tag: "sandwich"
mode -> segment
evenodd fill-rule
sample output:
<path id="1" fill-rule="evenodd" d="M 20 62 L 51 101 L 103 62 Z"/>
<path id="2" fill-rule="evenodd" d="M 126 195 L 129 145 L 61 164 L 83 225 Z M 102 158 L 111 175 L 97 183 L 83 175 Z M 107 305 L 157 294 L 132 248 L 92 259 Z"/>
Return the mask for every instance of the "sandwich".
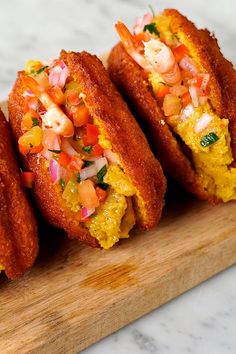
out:
<path id="1" fill-rule="evenodd" d="M 112 50 L 108 59 L 108 70 L 111 78 L 127 101 L 136 118 L 148 137 L 152 148 L 161 163 L 166 174 L 177 180 L 185 189 L 198 197 L 211 203 L 225 202 L 236 199 L 236 171 L 235 167 L 236 149 L 236 75 L 232 64 L 224 58 L 213 34 L 206 30 L 200 30 L 184 16 L 174 9 L 168 9 L 156 15 L 149 13 L 142 18 L 138 18 L 135 24 L 133 34 L 120 20 L 115 26 L 121 40 Z"/>
<path id="2" fill-rule="evenodd" d="M 127 238 L 134 225 L 142 229 L 149 229 L 155 226 L 160 218 L 164 202 L 166 184 L 162 169 L 159 163 L 154 157 L 142 132 L 109 77 L 101 62 L 97 57 L 85 52 L 79 53 L 63 51 L 58 59 L 46 62 L 40 61 L 27 61 L 24 71 L 20 71 L 9 98 L 9 108 L 10 122 L 15 139 L 20 151 L 25 168 L 34 172 L 35 176 L 33 193 L 39 208 L 47 221 L 57 227 L 64 229 L 70 238 L 78 239 L 93 247 L 109 248 L 122 238 Z"/>
<path id="3" fill-rule="evenodd" d="M 31 267 L 38 253 L 37 227 L 34 215 L 22 185 L 19 171 L 14 150 L 12 144 L 8 124 L 2 112 L 0 110 L 0 271 L 4 271 L 8 278 L 14 279 L 22 275 L 27 268 Z"/>

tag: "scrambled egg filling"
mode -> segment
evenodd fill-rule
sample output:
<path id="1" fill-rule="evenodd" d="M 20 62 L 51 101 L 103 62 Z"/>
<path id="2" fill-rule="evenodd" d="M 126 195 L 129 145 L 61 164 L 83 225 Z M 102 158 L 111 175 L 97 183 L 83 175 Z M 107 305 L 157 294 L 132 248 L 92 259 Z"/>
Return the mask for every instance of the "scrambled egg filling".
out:
<path id="1" fill-rule="evenodd" d="M 120 238 L 128 237 L 128 233 L 135 223 L 135 219 L 133 214 L 131 214 L 131 217 L 126 221 L 126 225 L 122 225 L 121 220 L 125 216 L 128 205 L 127 201 L 125 196 L 116 192 L 112 188 L 108 197 L 104 203 L 100 207 L 97 213 L 91 220 L 88 224 L 89 230 L 92 236 L 96 238 L 104 249 L 108 249 L 117 242 L 118 242 Z M 128 228 L 124 229 L 127 224 Z M 121 226 L 123 226 L 123 231 L 121 227 Z"/>
<path id="2" fill-rule="evenodd" d="M 231 138 L 228 127 L 228 119 L 222 119 L 214 113 L 208 102 L 206 104 L 197 108 L 194 108 L 194 112 L 185 120 L 175 119 L 175 116 L 168 118 L 168 123 L 172 128 L 192 151 L 192 160 L 197 173 L 201 179 L 204 187 L 208 192 L 220 198 L 225 202 L 236 199 L 236 169 L 229 166 L 233 162 L 233 158 L 230 143 Z M 160 15 L 154 18 L 160 33 L 169 44 L 170 40 L 178 38 L 170 32 L 170 22 L 168 18 L 162 15 Z M 197 122 L 205 112 L 211 116 L 211 122 L 200 132 L 196 132 L 195 127 Z M 158 89 L 158 85 L 164 81 L 158 73 L 150 73 L 149 80 L 154 92 Z M 201 140 L 210 133 L 216 134 L 218 140 L 208 146 L 201 146 Z"/>
<path id="3" fill-rule="evenodd" d="M 104 178 L 104 182 L 110 184 L 110 189 L 108 197 L 102 205 L 97 209 L 95 216 L 92 217 L 90 221 L 86 223 L 91 234 L 94 237 L 98 240 L 100 245 L 105 249 L 107 249 L 114 245 L 121 238 L 127 238 L 129 232 L 135 224 L 135 218 L 132 206 L 132 202 L 126 198 L 134 195 L 136 191 L 127 177 L 119 166 L 111 164 L 109 165 L 107 173 Z"/>
<path id="4" fill-rule="evenodd" d="M 204 188 L 221 199 L 225 202 L 236 198 L 236 169 L 228 166 L 233 162 L 233 158 L 230 145 L 230 137 L 228 129 L 228 120 L 219 118 L 218 116 L 213 113 L 208 104 L 204 105 L 206 106 L 196 108 L 193 114 L 191 115 L 185 120 L 177 124 L 173 123 L 172 127 L 175 131 L 192 151 L 192 157 L 195 168 L 203 183 Z M 211 122 L 208 125 L 203 131 L 196 133 L 194 128 L 198 120 L 202 115 L 204 113 L 208 113 L 212 118 Z M 203 137 L 212 132 L 215 133 L 219 139 L 214 143 L 206 147 L 202 146 L 200 143 Z"/>

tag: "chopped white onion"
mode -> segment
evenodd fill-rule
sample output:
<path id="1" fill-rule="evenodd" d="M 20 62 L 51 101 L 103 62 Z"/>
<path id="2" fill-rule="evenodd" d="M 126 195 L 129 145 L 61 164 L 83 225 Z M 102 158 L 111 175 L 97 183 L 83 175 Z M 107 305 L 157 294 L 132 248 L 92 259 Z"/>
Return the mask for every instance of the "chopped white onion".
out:
<path id="1" fill-rule="evenodd" d="M 75 156 L 80 156 L 80 155 L 72 146 L 66 138 L 64 138 L 63 140 L 62 138 L 61 149 L 62 151 L 67 153 L 70 157 Z"/>
<path id="2" fill-rule="evenodd" d="M 49 70 L 49 83 L 51 86 L 55 86 L 64 87 L 66 80 L 69 75 L 69 71 L 67 67 L 63 61 L 63 65 L 61 64 L 57 65 L 53 67 Z"/>
<path id="3" fill-rule="evenodd" d="M 182 69 L 190 72 L 193 76 L 197 75 L 198 72 L 194 62 L 193 59 L 188 56 L 184 56 L 179 63 L 179 65 Z"/>
<path id="4" fill-rule="evenodd" d="M 86 167 L 82 169 L 81 168 L 80 175 L 80 179 L 81 181 L 97 175 L 97 169 L 94 163 L 93 165 Z"/>
<path id="5" fill-rule="evenodd" d="M 208 126 L 212 119 L 212 118 L 209 114 L 205 113 L 197 120 L 195 127 L 194 126 L 194 130 L 197 134 L 198 133 L 202 131 Z"/>
<path id="6" fill-rule="evenodd" d="M 107 159 L 110 162 L 114 164 L 118 164 L 119 163 L 119 159 L 118 159 L 117 155 L 110 150 L 109 149 L 105 149 L 104 151 L 104 155 Z"/>
<path id="7" fill-rule="evenodd" d="M 192 86 L 189 87 L 189 92 L 192 99 L 193 105 L 196 109 L 199 105 L 198 96 L 197 94 L 197 90 L 196 87 Z"/>
<path id="8" fill-rule="evenodd" d="M 187 118 L 194 112 L 194 108 L 193 108 L 192 104 L 188 104 L 182 111 L 180 116 L 181 120 L 185 120 Z"/>
<path id="9" fill-rule="evenodd" d="M 94 161 L 94 164 L 96 167 L 98 173 L 101 169 L 102 168 L 106 165 L 108 164 L 107 159 L 105 157 L 101 157 L 103 158 L 100 158 Z"/>

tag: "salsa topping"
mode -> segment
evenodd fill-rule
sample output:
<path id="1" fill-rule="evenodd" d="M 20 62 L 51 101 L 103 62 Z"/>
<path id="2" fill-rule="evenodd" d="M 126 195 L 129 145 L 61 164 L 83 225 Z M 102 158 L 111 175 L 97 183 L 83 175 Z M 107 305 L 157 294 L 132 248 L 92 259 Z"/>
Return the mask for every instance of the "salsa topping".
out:
<path id="1" fill-rule="evenodd" d="M 109 164 L 118 164 L 118 159 L 115 153 L 109 148 L 104 149 L 101 145 L 103 140 L 105 146 L 111 146 L 110 142 L 100 135 L 98 126 L 94 122 L 85 101 L 86 96 L 82 92 L 80 84 L 71 77 L 68 68 L 62 60 L 55 60 L 46 65 L 38 61 L 29 61 L 26 65 L 23 81 L 25 88 L 23 95 L 25 99 L 24 114 L 21 124 L 22 134 L 18 141 L 20 151 L 23 155 L 32 154 L 38 154 L 48 162 L 49 172 L 52 182 L 60 187 L 63 192 L 62 197 L 70 208 L 74 211 L 80 211 L 81 221 L 87 221 L 90 216 L 94 214 L 99 205 L 105 201 L 108 195 L 109 184 L 104 182 L 104 178 L 107 173 Z M 30 172 L 25 172 L 21 174 L 25 185 L 32 187 L 34 178 L 34 174 Z"/>

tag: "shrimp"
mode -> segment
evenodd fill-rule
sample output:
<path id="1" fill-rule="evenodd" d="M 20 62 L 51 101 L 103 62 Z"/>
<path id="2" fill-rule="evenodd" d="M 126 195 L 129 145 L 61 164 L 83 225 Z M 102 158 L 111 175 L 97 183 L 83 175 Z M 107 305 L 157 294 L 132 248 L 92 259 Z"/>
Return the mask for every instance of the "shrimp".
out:
<path id="1" fill-rule="evenodd" d="M 149 72 L 153 71 L 153 67 L 152 66 L 145 58 L 143 54 L 141 54 L 137 47 L 134 36 L 133 36 L 123 22 L 119 21 L 118 21 L 115 27 L 120 37 L 122 43 L 124 47 L 127 52 L 145 71 Z"/>
<path id="2" fill-rule="evenodd" d="M 135 40 L 135 36 L 131 34 L 129 30 L 120 20 L 115 26 L 118 33 L 121 39 L 122 44 L 127 52 L 145 71 L 150 72 L 158 72 L 163 78 L 167 83 L 172 84 L 179 83 L 181 79 L 180 70 L 173 54 L 170 48 L 168 47 L 158 39 L 152 39 L 144 43 L 144 55 L 140 51 Z"/>
<path id="3" fill-rule="evenodd" d="M 159 73 L 167 83 L 172 84 L 178 83 L 181 79 L 180 70 L 171 49 L 158 39 L 152 39 L 144 44 L 144 55 L 145 57 L 153 67 L 153 69 Z"/>
<path id="4" fill-rule="evenodd" d="M 41 115 L 42 120 L 44 126 L 48 129 L 53 131 L 57 134 L 66 137 L 70 137 L 74 135 L 74 127 L 72 122 L 60 108 L 52 99 L 46 91 L 38 84 L 36 80 L 29 76 L 23 76 L 23 82 L 35 95 L 43 105 L 47 111 L 44 115 Z"/>

